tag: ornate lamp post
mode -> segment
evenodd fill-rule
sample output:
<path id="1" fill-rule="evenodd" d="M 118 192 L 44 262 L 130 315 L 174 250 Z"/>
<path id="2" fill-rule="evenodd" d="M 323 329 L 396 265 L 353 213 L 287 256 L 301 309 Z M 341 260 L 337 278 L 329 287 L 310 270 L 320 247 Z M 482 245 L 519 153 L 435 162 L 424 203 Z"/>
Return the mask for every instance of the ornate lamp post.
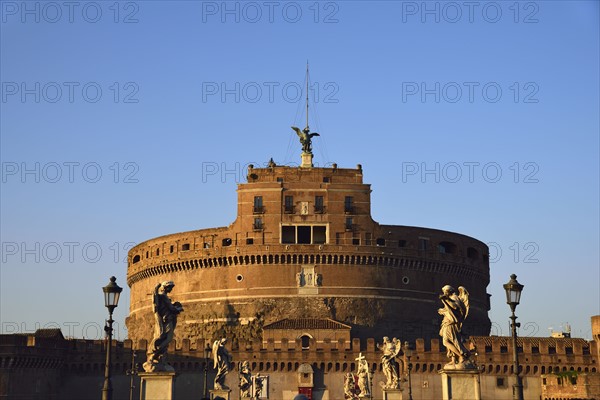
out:
<path id="1" fill-rule="evenodd" d="M 112 315 L 114 310 L 117 306 L 122 288 L 116 284 L 116 278 L 112 276 L 109 283 L 103 288 L 105 304 L 109 311 L 109 318 L 105 327 L 105 331 L 107 335 L 106 357 L 105 368 L 105 378 L 102 393 L 102 400 L 112 400 L 111 368 L 111 359 L 112 337 L 113 328 L 112 327 L 113 322 Z"/>
<path id="2" fill-rule="evenodd" d="M 412 355 L 412 350 L 410 349 L 408 341 L 404 341 L 403 351 L 406 358 L 406 362 L 408 374 L 408 398 L 409 400 L 413 400 L 412 393 L 411 372 L 412 368 L 412 364 L 410 363 L 410 359 Z"/>
<path id="3" fill-rule="evenodd" d="M 207 381 L 208 365 L 210 361 L 210 356 L 212 351 L 210 346 L 211 345 L 207 344 L 205 349 L 204 349 L 206 361 L 204 368 L 204 375 L 203 396 L 203 400 L 208 400 L 207 387 Z"/>
<path id="4" fill-rule="evenodd" d="M 516 328 L 520 327 L 520 323 L 516 322 L 515 310 L 520 301 L 521 293 L 524 287 L 516 280 L 517 276 L 513 273 L 509 282 L 503 285 L 506 292 L 507 302 L 510 306 L 512 314 L 510 318 L 512 322 L 511 325 L 512 332 L 513 352 L 514 371 L 516 382 L 513 388 L 513 399 L 518 400 L 524 400 L 523 393 L 523 387 L 522 380 L 519 374 L 518 349 L 517 346 L 517 332 Z"/>

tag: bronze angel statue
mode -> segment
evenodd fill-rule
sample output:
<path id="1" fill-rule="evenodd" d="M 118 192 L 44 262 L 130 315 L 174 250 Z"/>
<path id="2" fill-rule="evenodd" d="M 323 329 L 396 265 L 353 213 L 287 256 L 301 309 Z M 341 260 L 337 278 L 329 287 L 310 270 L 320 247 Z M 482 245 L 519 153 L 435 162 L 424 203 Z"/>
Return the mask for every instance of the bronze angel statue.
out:
<path id="1" fill-rule="evenodd" d="M 302 145 L 302 149 L 304 153 L 312 153 L 312 138 L 315 136 L 321 136 L 317 133 L 309 133 L 310 131 L 308 127 L 301 131 L 298 127 L 291 126 L 298 136 Z"/>
<path id="2" fill-rule="evenodd" d="M 439 297 L 443 304 L 443 308 L 438 309 L 438 313 L 443 316 L 443 319 L 439 333 L 447 350 L 447 356 L 451 360 L 443 369 L 463 369 L 476 368 L 470 359 L 471 353 L 465 346 L 462 334 L 462 325 L 469 312 L 469 292 L 462 286 L 458 288 L 458 295 L 452 286 L 447 285 L 442 288 L 442 293 Z"/>

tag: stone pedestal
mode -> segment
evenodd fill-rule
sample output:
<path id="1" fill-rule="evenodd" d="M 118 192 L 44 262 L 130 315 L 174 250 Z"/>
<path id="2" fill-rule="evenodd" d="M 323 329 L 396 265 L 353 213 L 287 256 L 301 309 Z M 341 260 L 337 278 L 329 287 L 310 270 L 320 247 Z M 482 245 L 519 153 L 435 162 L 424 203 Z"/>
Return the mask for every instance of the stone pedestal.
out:
<path id="1" fill-rule="evenodd" d="M 383 392 L 383 400 L 402 400 L 402 390 L 400 389 L 385 389 L 384 387 Z"/>
<path id="2" fill-rule="evenodd" d="M 442 380 L 442 388 L 443 400 L 481 400 L 480 377 L 480 371 L 476 369 L 472 369 L 468 370 L 439 370 Z"/>
<path id="3" fill-rule="evenodd" d="M 219 397 L 223 398 L 225 400 L 230 400 L 230 396 L 231 390 L 227 389 L 228 390 L 224 390 L 220 389 L 222 390 L 210 390 L 210 399 L 212 400 Z"/>
<path id="4" fill-rule="evenodd" d="M 304 168 L 312 168 L 313 166 L 313 162 L 312 164 L 313 158 L 313 154 L 303 152 L 301 155 L 301 162 L 302 160 L 301 167 Z"/>
<path id="5" fill-rule="evenodd" d="M 140 387 L 140 400 L 173 400 L 174 396 L 174 388 L 175 372 L 152 372 L 154 373 L 139 372 L 139 376 L 141 380 Z"/>

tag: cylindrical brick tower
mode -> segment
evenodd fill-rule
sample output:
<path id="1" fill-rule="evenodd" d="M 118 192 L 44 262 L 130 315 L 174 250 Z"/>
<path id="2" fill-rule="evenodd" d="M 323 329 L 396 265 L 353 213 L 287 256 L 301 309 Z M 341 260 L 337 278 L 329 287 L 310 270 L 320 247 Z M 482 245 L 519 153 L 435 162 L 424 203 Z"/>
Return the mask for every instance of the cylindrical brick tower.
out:
<path id="1" fill-rule="evenodd" d="M 370 185 L 364 184 L 362 166 L 353 169 L 275 166 L 265 168 L 248 168 L 248 182 L 238 185 L 238 210 L 236 220 L 228 227 L 213 228 L 167 235 L 142 242 L 129 251 L 127 277 L 131 292 L 130 314 L 127 320 L 129 335 L 132 340 L 151 339 L 153 331 L 151 292 L 158 282 L 171 280 L 176 283 L 171 297 L 183 304 L 185 311 L 181 314 L 176 332 L 177 339 L 211 338 L 224 335 L 233 339 L 261 339 L 263 325 L 287 318 L 330 318 L 352 326 L 352 337 L 397 336 L 403 340 L 437 337 L 440 319 L 437 310 L 441 305 L 438 298 L 442 285 L 465 286 L 470 293 L 471 310 L 464 328 L 465 334 L 486 335 L 490 332 L 489 297 L 485 290 L 489 282 L 489 248 L 480 241 L 461 234 L 426 228 L 378 224 L 370 216 Z"/>

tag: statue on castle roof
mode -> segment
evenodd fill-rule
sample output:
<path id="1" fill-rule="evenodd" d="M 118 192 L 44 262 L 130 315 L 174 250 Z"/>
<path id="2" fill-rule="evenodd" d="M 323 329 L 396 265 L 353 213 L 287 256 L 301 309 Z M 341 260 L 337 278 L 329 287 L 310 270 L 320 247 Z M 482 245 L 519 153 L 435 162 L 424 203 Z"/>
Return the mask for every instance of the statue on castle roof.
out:
<path id="1" fill-rule="evenodd" d="M 308 126 L 303 130 L 301 130 L 297 127 L 291 126 L 298 136 L 302 145 L 303 153 L 312 154 L 312 138 L 315 136 L 321 136 L 317 133 L 310 133 Z"/>
<path id="2" fill-rule="evenodd" d="M 232 356 L 230 352 L 225 348 L 226 338 L 221 338 L 221 339 L 214 341 L 212 347 L 212 354 L 214 363 L 214 367 L 217 371 L 214 381 L 214 390 L 225 390 L 230 389 L 224 384 L 226 376 L 232 368 Z"/>
<path id="3" fill-rule="evenodd" d="M 172 281 L 165 281 L 156 286 L 153 293 L 153 310 L 155 318 L 155 325 L 154 336 L 148 347 L 147 360 L 143 365 L 145 371 L 150 372 L 173 371 L 172 367 L 166 363 L 166 355 L 168 347 L 174 336 L 174 332 L 177 322 L 177 315 L 183 311 L 181 303 L 177 302 L 173 303 L 168 295 L 172 290 L 175 285 Z"/>
<path id="4" fill-rule="evenodd" d="M 458 288 L 458 295 L 452 286 L 447 285 L 442 288 L 442 293 L 439 297 L 443 304 L 443 308 L 438 309 L 438 313 L 443 316 L 443 319 L 439 333 L 447 350 L 447 355 L 451 361 L 444 366 L 444 369 L 470 369 L 477 368 L 470 358 L 471 354 L 464 344 L 465 340 L 462 334 L 462 326 L 464 321 L 468 315 L 470 307 L 469 302 L 469 292 L 462 286 Z"/>

